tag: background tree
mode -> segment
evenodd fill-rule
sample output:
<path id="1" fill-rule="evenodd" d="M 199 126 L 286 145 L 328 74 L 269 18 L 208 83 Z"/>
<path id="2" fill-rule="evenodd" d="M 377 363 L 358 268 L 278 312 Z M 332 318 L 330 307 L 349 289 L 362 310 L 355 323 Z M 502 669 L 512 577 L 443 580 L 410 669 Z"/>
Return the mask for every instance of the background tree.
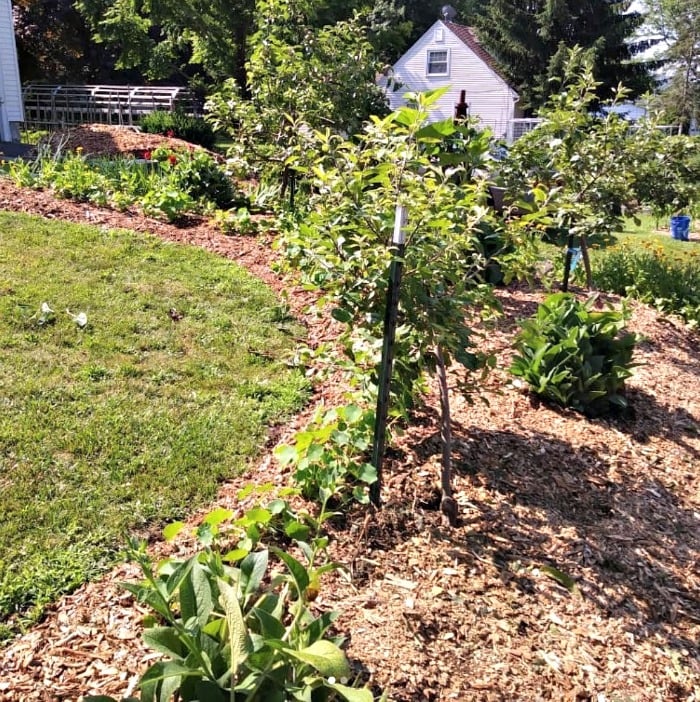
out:
<path id="1" fill-rule="evenodd" d="M 664 109 L 671 119 L 680 123 L 686 132 L 693 120 L 697 121 L 700 113 L 700 0 L 649 0 L 648 26 L 663 40 L 664 49 L 659 53 L 664 65 L 663 73 L 667 79 L 667 85 L 659 92 L 658 104 Z"/>
<path id="2" fill-rule="evenodd" d="M 57 82 L 101 80 L 113 74 L 115 61 L 110 51 L 94 42 L 82 16 L 75 8 L 73 0 L 15 0 L 13 7 L 14 22 L 21 76 L 23 81 L 39 80 Z"/>
<path id="3" fill-rule="evenodd" d="M 632 61 L 633 56 L 647 46 L 648 42 L 630 43 L 630 39 L 643 21 L 643 16 L 636 12 L 629 12 L 630 1 L 604 0 L 492 0 L 483 16 L 477 18 L 477 25 L 482 42 L 501 64 L 506 74 L 522 97 L 524 106 L 533 109 L 545 104 L 549 95 L 558 90 L 549 79 L 561 73 L 569 49 L 577 45 L 585 49 L 594 67 L 594 75 L 599 84 L 598 93 L 599 97 L 610 97 L 611 89 L 622 83 L 628 87 L 633 97 L 645 92 L 650 85 L 649 71 L 645 64 Z"/>

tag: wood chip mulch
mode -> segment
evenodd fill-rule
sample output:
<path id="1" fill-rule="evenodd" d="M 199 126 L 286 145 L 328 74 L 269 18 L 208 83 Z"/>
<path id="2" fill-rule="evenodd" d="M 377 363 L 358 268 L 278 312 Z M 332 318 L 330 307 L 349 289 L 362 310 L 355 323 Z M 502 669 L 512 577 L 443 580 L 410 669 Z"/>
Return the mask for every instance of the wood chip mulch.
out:
<path id="1" fill-rule="evenodd" d="M 337 629 L 348 636 L 347 651 L 358 671 L 397 702 L 449 700 L 559 700 L 602 702 L 700 702 L 700 336 L 643 305 L 634 305 L 629 328 L 645 336 L 634 355 L 639 365 L 627 387 L 633 414 L 625 419 L 592 420 L 533 401 L 506 373 L 518 318 L 531 315 L 543 293 L 514 286 L 499 292 L 505 315 L 484 331 L 479 345 L 496 353 L 498 364 L 483 386 L 488 404 L 453 395 L 456 473 L 454 494 L 460 507 L 460 525 L 448 527 L 439 513 L 439 401 L 434 387 L 414 424 L 388 453 L 383 511 L 369 516 L 359 510 L 332 530 L 331 555 L 348 566 L 351 577 L 336 575 L 327 578 L 316 605 L 341 610 Z M 77 701 L 85 694 L 134 694 L 139 676 L 157 656 L 140 642 L 143 612 L 116 583 L 139 576 L 128 563 L 54 604 L 44 621 L 0 650 L 0 702 Z M 271 272 L 271 238 L 225 237 L 202 220 L 181 229 L 139 216 L 55 200 L 49 193 L 21 190 L 0 179 L 0 208 L 150 233 L 178 243 L 198 245 L 239 262 L 280 292 L 308 327 L 310 340 L 333 337 L 326 321 L 302 312 L 310 298 Z M 286 482 L 267 450 L 250 477 L 223 485 L 216 504 L 241 509 L 236 491 L 249 480 Z M 319 387 L 314 401 L 331 404 L 341 391 L 333 381 Z M 275 433 L 283 439 L 300 427 L 311 409 Z M 157 552 L 186 548 L 155 543 Z"/>

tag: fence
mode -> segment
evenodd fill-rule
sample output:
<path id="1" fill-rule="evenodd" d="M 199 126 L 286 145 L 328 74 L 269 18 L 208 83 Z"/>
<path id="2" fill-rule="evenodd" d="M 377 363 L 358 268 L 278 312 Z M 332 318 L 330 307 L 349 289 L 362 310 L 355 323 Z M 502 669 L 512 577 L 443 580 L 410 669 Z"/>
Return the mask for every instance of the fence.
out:
<path id="1" fill-rule="evenodd" d="M 199 115 L 201 111 L 194 95 L 189 89 L 181 87 L 152 86 L 76 85 L 58 85 L 28 84 L 22 89 L 25 113 L 25 128 L 36 129 L 54 128 L 85 123 L 99 123 L 115 125 L 136 125 L 143 116 L 158 110 L 171 111 L 178 108 L 187 114 Z"/>
<path id="2" fill-rule="evenodd" d="M 508 126 L 506 139 L 508 144 L 512 144 L 518 139 L 527 133 L 533 130 L 544 121 L 540 118 L 517 118 L 509 121 Z M 657 125 L 657 129 L 661 131 L 666 135 L 673 135 L 682 133 L 680 125 Z M 630 122 L 629 130 L 633 130 L 638 128 L 635 122 Z"/>

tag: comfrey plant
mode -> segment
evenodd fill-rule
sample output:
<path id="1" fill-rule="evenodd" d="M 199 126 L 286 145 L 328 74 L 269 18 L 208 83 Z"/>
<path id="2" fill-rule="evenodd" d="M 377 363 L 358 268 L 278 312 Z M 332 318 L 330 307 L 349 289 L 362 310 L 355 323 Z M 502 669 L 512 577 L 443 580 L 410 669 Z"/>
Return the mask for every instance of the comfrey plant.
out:
<path id="1" fill-rule="evenodd" d="M 620 334 L 624 327 L 626 316 L 624 312 L 611 309 L 596 309 L 597 296 L 593 295 L 585 302 L 580 302 L 573 294 L 555 293 L 539 305 L 536 315 L 522 324 L 522 329 L 515 342 L 516 352 L 510 369 L 511 373 L 524 379 L 535 394 L 551 402 L 575 409 L 588 415 L 608 414 L 614 409 L 623 409 L 628 407 L 624 392 L 624 381 L 631 376 L 632 356 L 637 339 L 633 333 Z"/>
<path id="2" fill-rule="evenodd" d="M 154 565 L 143 544 L 131 542 L 130 554 L 140 565 L 145 579 L 141 583 L 124 585 L 136 598 L 154 611 L 143 637 L 147 644 L 165 656 L 146 671 L 140 680 L 141 702 L 250 702 L 319 701 L 373 702 L 371 690 L 352 686 L 353 671 L 341 647 L 343 639 L 328 632 L 337 614 L 331 611 L 315 612 L 313 602 L 318 597 L 322 574 L 340 567 L 326 558 L 327 539 L 319 529 L 329 514 L 323 511 L 317 516 L 293 513 L 288 502 L 280 497 L 251 509 L 236 520 L 230 510 L 218 509 L 205 518 L 196 533 L 202 550 L 187 559 L 169 559 Z M 172 539 L 184 525 L 176 524 L 166 528 L 166 535 Z M 117 702 L 108 697 L 90 697 L 85 702 Z M 287 543 L 289 548 L 263 544 L 268 540 Z"/>

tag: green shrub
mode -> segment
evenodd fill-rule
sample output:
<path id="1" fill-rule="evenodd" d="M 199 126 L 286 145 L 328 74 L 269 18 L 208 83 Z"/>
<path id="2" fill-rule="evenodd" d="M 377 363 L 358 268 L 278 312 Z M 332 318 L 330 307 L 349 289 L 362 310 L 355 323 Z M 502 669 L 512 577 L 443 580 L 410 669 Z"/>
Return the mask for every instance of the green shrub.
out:
<path id="1" fill-rule="evenodd" d="M 522 329 L 515 342 L 517 352 L 509 371 L 527 382 L 533 392 L 544 399 L 594 416 L 608 413 L 615 408 L 625 408 L 627 404 L 624 394 L 624 382 L 631 374 L 631 358 L 637 338 L 632 334 L 618 335 L 624 326 L 625 313 L 611 308 L 596 310 L 597 296 L 592 296 L 583 304 L 571 294 L 555 293 L 547 298 L 538 308 L 536 315 L 522 324 Z"/>
<path id="2" fill-rule="evenodd" d="M 201 150 L 187 151 L 172 151 L 168 149 L 160 148 L 152 151 L 152 158 L 158 161 L 162 169 L 171 175 L 171 183 L 178 189 L 186 193 L 194 200 L 204 200 L 212 203 L 221 208 L 226 208 L 232 205 L 235 199 L 234 187 L 231 180 L 223 169 L 219 166 L 211 155 Z"/>
<path id="3" fill-rule="evenodd" d="M 211 125 L 202 118 L 194 117 L 177 111 L 171 112 L 158 110 L 143 117 L 140 121 L 139 125 L 144 132 L 175 137 L 211 149 L 215 143 L 216 135 Z"/>
<path id="4" fill-rule="evenodd" d="M 593 275 L 599 289 L 622 295 L 628 295 L 653 305 L 663 311 L 678 314 L 693 327 L 700 325 L 700 266 L 697 262 L 676 260 L 664 254 L 660 247 L 649 247 L 644 250 L 634 249 L 630 246 L 623 245 L 610 248 L 593 260 Z"/>
<path id="5" fill-rule="evenodd" d="M 344 700 L 348 702 L 373 702 L 372 691 L 347 685 L 353 673 L 341 646 L 342 638 L 328 634 L 338 613 L 331 611 L 314 612 L 313 602 L 318 595 L 323 574 L 341 567 L 327 560 L 326 547 L 329 539 L 317 531 L 329 514 L 322 512 L 317 520 L 292 513 L 287 502 L 279 498 L 252 508 L 236 521 L 232 511 L 221 508 L 209 514 L 196 531 L 202 549 L 187 560 L 168 559 L 155 565 L 146 552 L 145 544 L 131 543 L 131 556 L 140 564 L 144 577 L 143 583 L 123 585 L 154 613 L 147 618 L 143 638 L 147 644 L 167 658 L 154 663 L 140 679 L 141 702 L 184 702 L 237 700 L 251 702 L 265 702 L 269 700 Z M 295 545 L 295 555 L 274 546 L 262 547 L 262 539 L 278 532 Z M 183 526 L 180 522 L 166 527 L 165 536 L 171 539 Z M 117 702 L 110 697 L 88 697 L 85 702 Z"/>

